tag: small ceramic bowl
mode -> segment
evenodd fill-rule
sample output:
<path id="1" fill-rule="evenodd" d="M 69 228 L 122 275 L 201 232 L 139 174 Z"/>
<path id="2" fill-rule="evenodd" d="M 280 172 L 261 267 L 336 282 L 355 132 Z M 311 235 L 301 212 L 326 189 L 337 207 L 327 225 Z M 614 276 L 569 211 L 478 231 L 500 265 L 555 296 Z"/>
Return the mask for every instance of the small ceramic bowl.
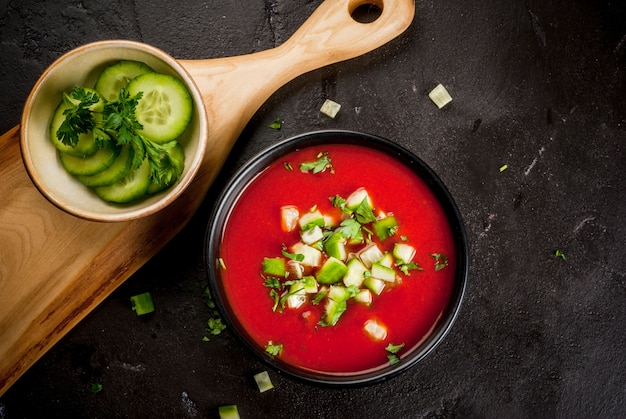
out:
<path id="1" fill-rule="evenodd" d="M 358 386 L 378 383 L 408 370 L 427 356 L 444 339 L 458 314 L 468 279 L 468 246 L 463 221 L 452 197 L 438 176 L 417 156 L 395 143 L 379 137 L 350 131 L 320 131 L 297 136 L 266 149 L 254 157 L 233 176 L 216 202 L 207 230 L 205 249 L 209 287 L 220 314 L 232 333 L 261 360 L 282 373 L 309 383 L 331 386 Z M 333 211 L 327 202 L 338 190 L 349 191 L 359 185 L 387 197 L 372 197 L 373 201 L 397 210 L 401 217 L 399 203 L 414 192 L 415 199 L 407 201 L 403 222 L 415 224 L 408 237 L 422 241 L 420 263 L 424 269 L 407 276 L 385 296 L 381 294 L 365 310 L 352 300 L 336 326 L 342 328 L 335 332 L 317 322 L 317 312 L 323 312 L 323 303 L 316 303 L 312 296 L 304 306 L 287 313 L 289 307 L 278 313 L 272 309 L 272 297 L 261 276 L 261 267 L 264 256 L 280 256 L 281 243 L 288 245 L 300 239 L 297 234 L 281 232 L 279 210 L 282 205 L 295 204 L 300 209 L 317 208 Z M 319 156 L 324 150 L 329 150 L 333 171 L 316 174 L 300 174 L 298 156 Z M 397 328 L 389 333 L 387 340 L 373 342 L 362 330 L 363 316 L 396 323 Z M 270 353 L 268 343 L 275 336 L 281 336 L 272 345 L 301 333 L 302 339 L 290 344 L 291 358 L 284 356 L 288 352 Z M 449 265 L 440 272 L 433 265 L 432 252 L 443 245 L 452 255 Z M 396 362 L 386 362 L 385 346 L 408 336 L 406 346 L 398 353 Z M 338 359 L 339 368 L 321 365 L 331 358 Z M 372 345 L 377 364 L 365 360 Z M 366 173 L 371 165 L 381 165 L 376 176 Z M 401 297 L 396 293 L 414 293 L 403 287 L 420 287 L 417 295 L 405 294 Z M 437 216 L 423 215 L 435 207 L 439 208 Z M 396 334 L 405 324 L 419 325 Z M 308 192 L 324 183 L 319 192 Z M 427 234 L 418 223 L 425 223 Z M 445 245 L 438 237 L 445 236 Z M 409 240 L 401 236 L 397 240 Z M 293 359 L 303 361 L 299 365 Z"/>
<path id="2" fill-rule="evenodd" d="M 122 40 L 111 40 L 90 43 L 68 52 L 53 63 L 37 81 L 26 102 L 21 123 L 21 149 L 24 163 L 28 173 L 38 190 L 52 203 L 61 209 L 78 217 L 94 221 L 111 222 L 132 220 L 147 216 L 161 210 L 176 199 L 190 183 L 200 166 L 204 156 L 208 138 L 208 126 L 206 110 L 199 91 L 192 78 L 174 58 L 159 49 L 137 42 Z M 165 191 L 137 202 L 126 205 L 116 205 L 105 202 L 66 171 L 59 162 L 56 150 L 49 137 L 49 126 L 52 115 L 61 99 L 62 92 L 76 86 L 92 87 L 101 71 L 107 66 L 121 60 L 133 60 L 143 62 L 158 72 L 178 77 L 185 84 L 191 95 L 194 103 L 194 113 L 190 125 L 179 140 L 185 151 L 185 167 L 179 182 Z"/>

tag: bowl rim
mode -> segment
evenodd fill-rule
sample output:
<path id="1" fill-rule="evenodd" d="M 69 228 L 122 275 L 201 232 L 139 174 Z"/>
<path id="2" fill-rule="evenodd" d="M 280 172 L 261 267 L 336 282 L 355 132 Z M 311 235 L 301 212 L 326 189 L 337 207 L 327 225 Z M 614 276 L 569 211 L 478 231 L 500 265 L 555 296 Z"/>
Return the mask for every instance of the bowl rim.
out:
<path id="1" fill-rule="evenodd" d="M 173 202 L 184 192 L 195 177 L 201 166 L 208 146 L 209 132 L 209 126 L 208 113 L 200 90 L 194 79 L 184 66 L 169 54 L 158 48 L 142 42 L 122 39 L 113 39 L 90 42 L 69 50 L 53 61 L 40 76 L 30 91 L 23 108 L 20 126 L 20 149 L 23 163 L 27 173 L 37 190 L 51 203 L 58 208 L 77 217 L 90 221 L 111 222 L 129 221 L 145 217 L 160 211 Z M 32 158 L 28 136 L 28 129 L 32 108 L 45 83 L 57 67 L 67 61 L 93 50 L 114 49 L 116 48 L 140 52 L 148 54 L 161 61 L 172 69 L 185 83 L 192 97 L 198 122 L 199 138 L 197 148 L 188 165 L 187 173 L 182 177 L 157 200 L 149 204 L 124 210 L 122 205 L 120 211 L 112 213 L 104 214 L 86 209 L 67 202 L 48 189 L 47 184 L 42 178 Z"/>
<path id="2" fill-rule="evenodd" d="M 281 373 L 308 384 L 337 387 L 358 387 L 380 383 L 403 373 L 421 361 L 437 347 L 449 332 L 457 318 L 465 295 L 469 278 L 469 248 L 467 235 L 461 214 L 452 196 L 437 174 L 422 160 L 403 146 L 379 136 L 350 130 L 318 130 L 294 136 L 270 146 L 259 152 L 243 164 L 227 181 L 214 204 L 206 231 L 204 245 L 204 261 L 209 289 L 213 301 L 227 327 L 245 347 L 264 363 Z M 401 163 L 406 165 L 427 184 L 440 203 L 448 219 L 452 232 L 456 249 L 456 271 L 452 294 L 447 307 L 433 331 L 404 358 L 396 364 L 358 374 L 326 374 L 316 371 L 312 372 L 283 363 L 261 352 L 237 326 L 237 322 L 232 319 L 228 308 L 222 297 L 223 293 L 219 284 L 219 268 L 218 255 L 221 236 L 232 206 L 239 198 L 242 192 L 256 177 L 261 170 L 287 153 L 303 148 L 327 143 L 338 144 L 351 144 L 363 146 L 387 153 Z"/>

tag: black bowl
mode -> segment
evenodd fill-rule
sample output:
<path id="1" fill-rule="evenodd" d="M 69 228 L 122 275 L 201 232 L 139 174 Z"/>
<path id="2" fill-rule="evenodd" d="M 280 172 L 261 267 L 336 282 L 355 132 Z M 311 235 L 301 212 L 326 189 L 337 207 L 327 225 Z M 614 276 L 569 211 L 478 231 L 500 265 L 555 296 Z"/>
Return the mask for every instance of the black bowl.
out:
<path id="1" fill-rule="evenodd" d="M 425 358 L 444 338 L 450 329 L 458 314 L 468 281 L 469 263 L 467 238 L 462 218 L 452 197 L 443 183 L 428 165 L 408 150 L 388 140 L 372 135 L 349 131 L 318 131 L 297 136 L 272 146 L 256 155 L 232 177 L 216 202 L 207 230 L 205 245 L 205 258 L 209 287 L 213 299 L 225 323 L 238 339 L 264 362 L 278 371 L 294 378 L 313 384 L 332 386 L 360 386 L 382 382 L 407 370 Z M 456 269 L 452 293 L 447 307 L 428 336 L 398 363 L 362 373 L 350 374 L 325 374 L 301 369 L 283 362 L 269 355 L 257 347 L 237 320 L 237 315 L 228 305 L 220 277 L 219 251 L 223 232 L 231 210 L 242 193 L 253 179 L 273 162 L 290 153 L 309 146 L 317 146 L 326 144 L 347 144 L 363 146 L 388 154 L 409 168 L 427 184 L 438 200 L 449 222 L 456 251 Z"/>

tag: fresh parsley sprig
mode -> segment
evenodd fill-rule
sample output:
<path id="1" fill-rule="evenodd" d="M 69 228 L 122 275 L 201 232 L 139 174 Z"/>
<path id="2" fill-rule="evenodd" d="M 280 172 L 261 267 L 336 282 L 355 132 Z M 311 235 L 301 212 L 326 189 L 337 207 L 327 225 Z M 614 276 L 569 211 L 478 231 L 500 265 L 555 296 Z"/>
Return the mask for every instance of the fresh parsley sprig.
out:
<path id="1" fill-rule="evenodd" d="M 119 147 L 128 143 L 133 150 L 133 168 L 139 168 L 147 157 L 151 168 L 151 179 L 160 185 L 172 183 L 181 176 L 184 166 L 184 161 L 171 152 L 176 146 L 176 141 L 163 144 L 159 144 L 149 139 L 142 132 L 143 126 L 136 118 L 136 108 L 144 93 L 140 92 L 133 96 L 123 87 L 115 100 L 105 102 L 102 110 L 95 109 L 95 105 L 101 101 L 100 95 L 80 87 L 75 87 L 68 93 L 63 94 L 64 101 L 67 108 L 64 112 L 66 118 L 55 135 L 66 145 L 76 146 L 80 134 L 91 132 L 100 146 L 106 141 L 114 141 Z"/>

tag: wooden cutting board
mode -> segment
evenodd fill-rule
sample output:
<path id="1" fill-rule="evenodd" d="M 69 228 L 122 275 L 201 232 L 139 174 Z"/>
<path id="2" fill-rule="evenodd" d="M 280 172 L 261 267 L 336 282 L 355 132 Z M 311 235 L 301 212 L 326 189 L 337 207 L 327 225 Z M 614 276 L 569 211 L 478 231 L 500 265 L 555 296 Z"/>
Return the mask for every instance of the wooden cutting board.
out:
<path id="1" fill-rule="evenodd" d="M 402 33 L 413 21 L 415 0 L 326 0 L 289 40 L 277 48 L 249 55 L 216 59 L 179 61 L 193 77 L 201 91 L 207 109 L 209 124 L 209 144 L 200 170 L 188 189 L 171 205 L 160 212 L 140 220 L 116 223 L 102 223 L 87 221 L 65 213 L 47 201 L 33 185 L 23 166 L 19 144 L 19 125 L 0 137 L 0 269 L 0 396 L 53 345 L 124 281 L 153 256 L 186 225 L 200 205 L 238 136 L 258 108 L 279 88 L 297 76 L 326 65 L 355 57 L 375 49 Z M 376 4 L 384 11 L 373 23 L 360 23 L 351 18 L 351 10 L 361 4 Z"/>

